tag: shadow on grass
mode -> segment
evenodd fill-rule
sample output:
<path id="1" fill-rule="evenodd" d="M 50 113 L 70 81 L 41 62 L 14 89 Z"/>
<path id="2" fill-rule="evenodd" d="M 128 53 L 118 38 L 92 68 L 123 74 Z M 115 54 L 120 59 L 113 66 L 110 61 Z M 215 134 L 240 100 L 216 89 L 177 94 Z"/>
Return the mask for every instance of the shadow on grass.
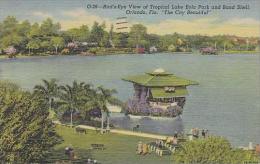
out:
<path id="1" fill-rule="evenodd" d="M 71 160 L 70 160 L 68 155 L 65 154 L 65 148 L 59 148 L 61 149 L 57 149 L 51 152 L 50 153 L 45 160 L 44 160 L 40 163 L 87 163 L 87 160 L 90 159 L 91 159 L 91 150 L 81 149 L 78 148 L 74 148 L 75 159 Z"/>

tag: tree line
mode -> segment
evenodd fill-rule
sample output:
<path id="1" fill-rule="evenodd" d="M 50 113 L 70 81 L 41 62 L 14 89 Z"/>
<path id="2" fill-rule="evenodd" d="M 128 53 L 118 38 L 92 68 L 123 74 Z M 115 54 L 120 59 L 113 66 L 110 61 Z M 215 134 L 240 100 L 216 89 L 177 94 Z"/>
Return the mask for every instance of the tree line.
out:
<path id="1" fill-rule="evenodd" d="M 61 30 L 61 26 L 58 22 L 54 22 L 50 17 L 40 23 L 31 23 L 27 20 L 19 22 L 14 16 L 7 16 L 0 24 L 0 54 L 8 54 L 10 55 L 20 53 L 30 55 L 36 55 L 55 54 L 62 53 L 67 54 L 85 51 L 91 51 L 91 47 L 111 48 L 135 48 L 142 47 L 149 51 L 149 47 L 157 47 L 158 51 L 186 52 L 194 49 L 198 49 L 202 47 L 209 46 L 224 50 L 256 50 L 258 42 L 257 38 L 243 38 L 234 36 L 222 35 L 213 36 L 197 35 L 185 35 L 176 33 L 164 35 L 150 34 L 147 31 L 147 27 L 141 24 L 135 24 L 131 26 L 129 32 L 117 32 L 113 25 L 110 26 L 108 31 L 106 31 L 106 22 L 100 23 L 94 22 L 91 28 L 86 25 L 82 25 L 78 28 L 73 28 L 66 30 Z"/>

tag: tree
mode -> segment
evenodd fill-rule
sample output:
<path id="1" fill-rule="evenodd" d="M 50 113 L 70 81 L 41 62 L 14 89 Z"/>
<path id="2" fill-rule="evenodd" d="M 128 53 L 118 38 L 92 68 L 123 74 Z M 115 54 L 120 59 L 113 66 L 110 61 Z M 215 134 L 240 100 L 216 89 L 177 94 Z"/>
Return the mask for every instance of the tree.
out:
<path id="1" fill-rule="evenodd" d="M 146 44 L 147 28 L 141 24 L 137 24 L 133 25 L 130 29 L 129 38 L 129 42 L 131 46 L 135 46 L 137 48 L 141 45 L 142 45 Z"/>
<path id="2" fill-rule="evenodd" d="M 77 81 L 74 81 L 72 85 L 73 86 L 68 85 L 62 86 L 59 87 L 60 91 L 60 95 L 61 103 L 60 109 L 71 112 L 70 113 L 70 123 L 72 127 L 73 125 L 73 116 L 74 112 L 79 111 L 79 110 L 82 105 L 82 92 L 84 91 L 84 87 L 85 83 L 77 83 Z"/>
<path id="3" fill-rule="evenodd" d="M 63 38 L 61 37 L 52 37 L 51 39 L 51 43 L 55 48 L 56 55 L 58 52 L 58 48 L 63 47 L 65 43 Z"/>
<path id="4" fill-rule="evenodd" d="M 80 30 L 77 28 L 71 28 L 73 29 L 69 29 L 66 33 L 69 37 L 69 40 L 73 42 L 78 41 L 79 41 L 79 40 L 81 33 L 80 35 Z"/>
<path id="5" fill-rule="evenodd" d="M 17 52 L 17 50 L 12 46 L 7 47 L 4 51 L 8 56 L 10 58 L 16 57 L 15 56 L 15 55 Z"/>
<path id="6" fill-rule="evenodd" d="M 105 29 L 104 31 L 105 27 L 105 23 L 104 23 L 100 25 L 96 22 L 94 22 L 94 23 L 91 30 L 90 34 L 90 38 L 88 39 L 92 42 L 95 42 L 99 44 L 101 44 L 101 41 L 105 34 Z"/>
<path id="7" fill-rule="evenodd" d="M 11 16 L 7 16 L 9 17 L 6 17 L 1 26 L 1 31 L 0 46 L 2 48 L 6 48 L 10 46 L 14 46 L 17 50 L 18 51 L 23 48 L 25 48 L 26 40 L 26 34 L 24 34 L 28 31 L 25 29 L 29 28 L 30 30 L 30 25 L 28 21 L 25 21 L 20 24 L 18 22 L 15 17 Z"/>
<path id="8" fill-rule="evenodd" d="M 127 47 L 128 41 L 128 33 L 116 33 L 113 38 L 113 42 L 116 47 L 121 47 L 119 48 L 123 47 Z"/>
<path id="9" fill-rule="evenodd" d="M 75 42 L 76 41 L 84 42 L 88 41 L 89 37 L 89 29 L 87 25 L 84 25 L 80 26 L 80 28 L 74 28 L 70 29 L 64 33 L 66 34 L 64 35 L 67 35 L 69 37 L 69 41 Z"/>
<path id="10" fill-rule="evenodd" d="M 16 33 L 17 31 L 17 27 L 18 23 L 17 19 L 13 16 L 7 16 L 4 20 L 2 24 L 2 32 L 3 36 L 9 35 L 13 33 Z"/>
<path id="11" fill-rule="evenodd" d="M 175 152 L 173 158 L 174 162 L 179 163 L 192 163 L 209 164 L 207 163 L 215 164 L 222 163 L 237 164 L 241 163 L 242 164 L 246 161 L 259 161 L 255 155 L 252 152 L 235 149 L 232 148 L 230 143 L 225 139 L 221 137 L 209 137 L 209 138 L 190 141 L 187 142 L 182 145 L 180 149 Z"/>
<path id="12" fill-rule="evenodd" d="M 1 47 L 4 48 L 8 47 L 9 46 L 17 46 L 22 43 L 22 37 L 20 36 L 16 33 L 12 33 L 12 34 L 7 35 L 2 38 L 1 39 Z"/>
<path id="13" fill-rule="evenodd" d="M 47 18 L 47 19 L 43 21 L 40 27 L 40 29 L 41 35 L 46 36 L 53 36 L 57 35 L 60 29 L 60 24 L 58 23 L 53 23 L 52 19 L 51 18 Z"/>
<path id="14" fill-rule="evenodd" d="M 168 51 L 173 52 L 177 51 L 176 50 L 176 47 L 172 44 L 168 47 Z"/>
<path id="15" fill-rule="evenodd" d="M 28 20 L 24 20 L 26 21 L 23 21 L 17 25 L 17 34 L 21 37 L 21 41 L 18 46 L 17 44 L 16 47 L 22 51 L 22 53 L 25 49 L 28 42 L 28 37 L 27 37 L 29 33 L 31 26 L 30 22 Z"/>
<path id="16" fill-rule="evenodd" d="M 40 48 L 40 40 L 38 39 L 34 39 L 32 40 L 31 40 L 27 43 L 26 48 L 28 48 L 29 52 L 29 54 L 31 54 L 31 50 L 36 50 Z"/>
<path id="17" fill-rule="evenodd" d="M 56 144 L 60 143 L 60 137 L 56 133 L 53 125 L 50 119 L 48 119 L 48 111 L 46 110 L 48 106 L 46 102 L 42 96 L 38 94 L 32 94 L 28 92 L 23 91 L 13 84 L 5 83 L 0 82 L 0 98 L 1 96 L 0 107 L 0 160 L 9 163 L 40 163 L 52 149 Z"/>
<path id="18" fill-rule="evenodd" d="M 51 45 L 50 41 L 46 40 L 45 40 L 41 42 L 40 45 L 40 46 L 43 50 L 43 52 L 44 52 L 50 48 L 51 46 Z"/>
<path id="19" fill-rule="evenodd" d="M 58 96 L 58 88 L 57 81 L 56 79 L 52 79 L 48 81 L 48 80 L 43 79 L 42 82 L 43 80 L 43 85 L 36 85 L 34 88 L 34 92 L 37 94 L 42 95 L 48 104 L 49 106 L 49 110 L 52 110 L 52 106 L 54 98 Z"/>
<path id="20" fill-rule="evenodd" d="M 109 130 L 110 129 L 109 120 L 110 115 L 107 106 L 108 103 L 112 104 L 116 104 L 117 100 L 113 97 L 113 94 L 117 93 L 117 91 L 113 89 L 106 89 L 101 86 L 100 87 L 99 85 L 98 90 L 99 95 L 97 96 L 98 98 L 98 104 L 101 110 L 101 115 L 102 113 L 101 119 L 102 123 L 101 121 L 101 131 L 103 134 L 103 129 L 104 127 L 103 122 L 104 124 L 103 118 L 104 120 L 103 112 L 105 112 L 107 117 L 107 130 Z"/>
<path id="21" fill-rule="evenodd" d="M 28 32 L 28 36 L 26 37 L 31 38 L 35 38 L 40 36 L 41 34 L 40 27 L 38 23 L 34 23 L 31 27 L 30 31 Z"/>

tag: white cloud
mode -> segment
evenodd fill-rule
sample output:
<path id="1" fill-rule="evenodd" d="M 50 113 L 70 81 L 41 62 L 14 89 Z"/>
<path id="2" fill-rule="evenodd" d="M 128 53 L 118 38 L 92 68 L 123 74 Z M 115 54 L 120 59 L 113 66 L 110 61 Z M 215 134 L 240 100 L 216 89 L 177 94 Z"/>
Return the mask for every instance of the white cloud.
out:
<path id="1" fill-rule="evenodd" d="M 59 21 L 61 25 L 61 28 L 65 30 L 71 28 L 78 27 L 84 24 L 85 25 L 89 25 L 87 26 L 91 27 L 95 21 L 100 23 L 105 22 L 106 22 L 107 29 L 108 28 L 109 28 L 112 22 L 111 20 L 107 18 L 103 18 L 99 16 L 95 15 L 92 14 L 81 8 L 78 8 L 78 9 L 66 11 L 61 12 L 61 15 L 66 17 L 68 18 Z"/>
<path id="2" fill-rule="evenodd" d="M 45 12 L 39 11 L 36 11 L 32 12 L 32 15 L 37 17 L 44 18 L 52 18 L 54 17 L 50 14 Z"/>

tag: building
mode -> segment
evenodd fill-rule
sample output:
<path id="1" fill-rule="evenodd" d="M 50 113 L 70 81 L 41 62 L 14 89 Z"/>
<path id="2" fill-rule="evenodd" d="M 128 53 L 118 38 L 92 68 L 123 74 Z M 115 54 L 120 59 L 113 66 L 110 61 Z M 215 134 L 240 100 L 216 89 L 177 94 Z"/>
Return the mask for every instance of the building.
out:
<path id="1" fill-rule="evenodd" d="M 174 75 L 163 70 L 163 69 L 159 68 L 152 72 L 148 72 L 142 75 L 130 76 L 122 79 L 124 80 L 133 83 L 134 89 L 134 94 L 133 98 L 128 101 L 127 109 L 126 113 L 129 114 L 145 116 L 155 116 L 170 117 L 174 117 L 181 114 L 185 103 L 185 96 L 189 95 L 186 87 L 190 85 L 195 85 L 199 83 L 193 81 L 181 78 Z"/>

